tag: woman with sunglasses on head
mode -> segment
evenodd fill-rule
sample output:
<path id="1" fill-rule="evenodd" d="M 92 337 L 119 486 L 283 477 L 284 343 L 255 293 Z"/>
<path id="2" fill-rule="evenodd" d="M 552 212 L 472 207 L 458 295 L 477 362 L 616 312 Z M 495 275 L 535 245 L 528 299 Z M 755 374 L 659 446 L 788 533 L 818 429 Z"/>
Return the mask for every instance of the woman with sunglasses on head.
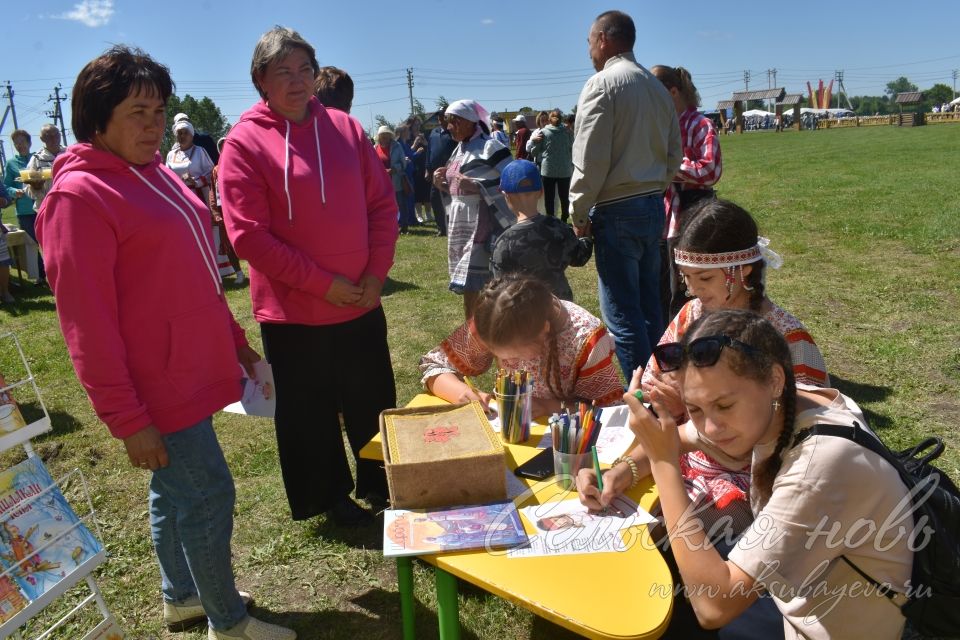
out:
<path id="1" fill-rule="evenodd" d="M 623 397 L 631 411 L 630 423 L 649 462 L 677 565 L 697 620 L 705 627 L 718 628 L 737 618 L 766 590 L 782 615 L 785 638 L 899 638 L 905 621 L 897 605 L 879 593 L 859 572 L 902 593 L 913 569 L 908 525 L 900 526 L 908 493 L 896 470 L 876 454 L 846 438 L 803 433 L 813 425 L 865 426 L 864 416 L 855 402 L 833 389 L 795 383 L 793 356 L 779 329 L 757 315 L 743 310 L 722 310 L 704 316 L 660 356 L 676 366 L 690 423 L 678 429 L 666 406 L 654 399 L 658 419 L 630 392 Z M 724 559 L 708 541 L 684 484 L 679 455 L 691 447 L 719 456 L 753 459 L 749 498 L 756 518 Z M 613 470 L 605 472 L 603 494 L 584 473 L 579 478 L 583 503 L 601 509 L 632 480 Z"/>

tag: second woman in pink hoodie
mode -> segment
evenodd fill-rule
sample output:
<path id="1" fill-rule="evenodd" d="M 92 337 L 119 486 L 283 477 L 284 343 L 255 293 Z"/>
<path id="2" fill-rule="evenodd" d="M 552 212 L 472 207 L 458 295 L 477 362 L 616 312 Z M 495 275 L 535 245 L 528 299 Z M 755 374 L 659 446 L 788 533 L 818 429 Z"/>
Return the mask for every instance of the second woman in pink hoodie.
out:
<path id="1" fill-rule="evenodd" d="M 238 255 L 249 262 L 253 314 L 260 324 L 266 356 L 273 369 L 277 393 L 276 428 L 283 477 L 293 519 L 302 520 L 326 512 L 339 524 L 354 525 L 372 521 L 370 514 L 350 500 L 354 486 L 340 432 L 340 411 L 357 464 L 356 496 L 380 503 L 388 493 L 382 467 L 357 457 L 360 448 L 377 432 L 379 413 L 397 402 L 380 292 L 394 259 L 398 209 L 391 184 L 359 122 L 339 110 L 326 110 L 312 94 L 318 66 L 313 47 L 294 31 L 278 26 L 262 36 L 255 49 L 251 69 L 252 80 L 263 99 L 244 113 L 230 132 L 221 157 L 218 175 L 227 231 Z"/>

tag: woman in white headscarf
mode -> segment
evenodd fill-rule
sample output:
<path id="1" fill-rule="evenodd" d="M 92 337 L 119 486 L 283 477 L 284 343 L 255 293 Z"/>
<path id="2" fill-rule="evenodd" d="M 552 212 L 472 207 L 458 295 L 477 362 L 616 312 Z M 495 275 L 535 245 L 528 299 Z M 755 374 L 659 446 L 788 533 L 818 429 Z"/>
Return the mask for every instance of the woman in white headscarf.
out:
<path id="1" fill-rule="evenodd" d="M 512 159 L 509 148 L 490 136 L 489 113 L 475 100 L 458 100 L 448 106 L 445 112 L 447 127 L 455 141 L 459 143 L 445 167 L 438 168 L 432 177 L 438 189 L 450 198 L 444 197 L 448 221 L 448 258 L 451 290 L 464 296 L 465 317 L 470 318 L 480 290 L 491 277 L 490 264 L 491 247 L 500 233 L 517 219 L 508 209 L 498 189 L 501 171 Z"/>
<path id="2" fill-rule="evenodd" d="M 195 128 L 183 114 L 178 114 L 173 126 L 173 132 L 177 142 L 167 154 L 166 165 L 180 177 L 188 187 L 205 203 L 210 203 L 210 189 L 214 165 L 206 150 L 194 143 Z M 222 228 L 214 224 L 213 216 L 211 214 L 211 233 L 213 237 L 214 246 L 218 247 L 217 264 L 220 278 L 231 275 L 238 271 L 231 263 L 230 259 L 221 246 Z"/>

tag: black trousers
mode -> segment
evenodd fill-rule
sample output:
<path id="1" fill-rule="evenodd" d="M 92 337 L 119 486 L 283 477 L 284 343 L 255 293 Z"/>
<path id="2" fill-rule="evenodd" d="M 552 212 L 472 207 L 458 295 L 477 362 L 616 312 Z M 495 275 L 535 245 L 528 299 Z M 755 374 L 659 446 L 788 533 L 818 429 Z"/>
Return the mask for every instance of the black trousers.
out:
<path id="1" fill-rule="evenodd" d="M 553 178 L 544 176 L 542 179 L 544 194 L 545 213 L 550 216 L 555 216 L 555 197 L 558 192 L 559 195 L 561 209 L 560 214 L 561 221 L 567 222 L 569 214 L 569 189 L 571 178 Z"/>
<path id="2" fill-rule="evenodd" d="M 344 426 L 357 468 L 356 497 L 362 498 L 373 492 L 386 497 L 388 492 L 382 463 L 359 459 L 359 450 L 378 432 L 380 411 L 396 406 L 396 391 L 387 338 L 386 318 L 381 306 L 358 318 L 341 324 L 320 326 L 262 323 L 261 330 L 265 354 L 273 369 L 277 402 L 275 424 L 282 474 L 293 520 L 304 520 L 328 510 L 336 500 L 348 495 L 354 487 L 342 437 L 338 412 L 342 412 Z"/>
<path id="3" fill-rule="evenodd" d="M 432 209 L 438 230 L 441 234 L 446 235 L 447 231 L 446 216 L 445 210 L 443 204 L 441 193 L 436 187 L 431 185 L 430 200 Z"/>

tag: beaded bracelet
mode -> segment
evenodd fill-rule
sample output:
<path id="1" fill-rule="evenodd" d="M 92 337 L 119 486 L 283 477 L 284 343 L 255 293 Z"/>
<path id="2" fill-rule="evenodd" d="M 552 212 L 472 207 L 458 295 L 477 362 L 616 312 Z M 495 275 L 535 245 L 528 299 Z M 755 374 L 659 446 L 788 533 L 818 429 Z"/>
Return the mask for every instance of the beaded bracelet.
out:
<path id="1" fill-rule="evenodd" d="M 626 463 L 630 469 L 632 477 L 632 481 L 628 488 L 628 489 L 632 489 L 640 482 L 640 476 L 636 462 L 629 456 L 624 455 L 617 458 L 612 464 L 611 468 L 622 462 Z"/>

